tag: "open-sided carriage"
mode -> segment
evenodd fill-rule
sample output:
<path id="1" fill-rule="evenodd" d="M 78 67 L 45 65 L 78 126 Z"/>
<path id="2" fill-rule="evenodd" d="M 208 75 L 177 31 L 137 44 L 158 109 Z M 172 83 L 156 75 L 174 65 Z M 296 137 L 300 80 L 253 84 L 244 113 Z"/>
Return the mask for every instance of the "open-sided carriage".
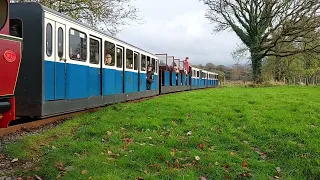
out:
<path id="1" fill-rule="evenodd" d="M 175 59 L 175 57 L 173 56 L 169 56 L 166 54 L 156 54 L 159 60 L 159 83 L 160 91 L 162 94 L 187 90 L 191 90 L 191 74 L 189 73 L 191 68 L 188 64 L 187 59 L 185 60 Z"/>

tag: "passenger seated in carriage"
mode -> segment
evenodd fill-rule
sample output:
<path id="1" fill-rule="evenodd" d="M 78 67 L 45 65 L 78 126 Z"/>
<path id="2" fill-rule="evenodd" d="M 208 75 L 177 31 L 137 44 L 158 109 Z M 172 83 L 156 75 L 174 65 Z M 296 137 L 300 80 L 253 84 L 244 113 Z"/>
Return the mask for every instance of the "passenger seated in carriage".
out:
<path id="1" fill-rule="evenodd" d="M 176 73 L 179 73 L 179 69 L 176 63 L 174 62 L 173 61 L 173 66 L 172 71 Z"/>
<path id="2" fill-rule="evenodd" d="M 105 65 L 109 65 L 109 66 L 113 65 L 112 62 L 112 56 L 109 54 L 108 53 L 105 57 L 105 62 L 104 60 Z"/>

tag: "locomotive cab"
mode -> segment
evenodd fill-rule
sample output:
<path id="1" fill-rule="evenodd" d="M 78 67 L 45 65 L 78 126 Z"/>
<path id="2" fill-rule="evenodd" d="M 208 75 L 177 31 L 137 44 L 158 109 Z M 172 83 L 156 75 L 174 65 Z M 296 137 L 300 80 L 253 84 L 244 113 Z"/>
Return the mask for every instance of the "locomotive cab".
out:
<path id="1" fill-rule="evenodd" d="M 15 119 L 15 99 L 14 97 L 17 79 L 20 65 L 21 57 L 21 47 L 22 39 L 18 37 L 12 36 L 9 33 L 9 25 L 10 27 L 9 18 L 9 0 L 0 0 L 0 83 L 0 128 L 4 128 L 8 127 L 9 122 Z"/>

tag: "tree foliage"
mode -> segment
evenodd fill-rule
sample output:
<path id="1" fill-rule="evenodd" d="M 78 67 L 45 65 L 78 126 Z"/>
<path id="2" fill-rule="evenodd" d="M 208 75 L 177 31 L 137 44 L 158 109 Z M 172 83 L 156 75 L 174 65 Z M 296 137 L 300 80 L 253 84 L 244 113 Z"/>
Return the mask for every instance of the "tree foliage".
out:
<path id="1" fill-rule="evenodd" d="M 38 2 L 47 7 L 62 13 L 82 22 L 86 23 L 91 26 L 96 27 L 113 35 L 117 34 L 120 30 L 121 26 L 129 24 L 129 22 L 141 22 L 137 14 L 138 10 L 134 6 L 130 5 L 131 0 L 55 0 L 57 1 L 49 0 L 10 0 L 14 3 L 21 2 Z"/>
<path id="2" fill-rule="evenodd" d="M 216 24 L 215 31 L 222 31 L 230 29 L 236 33 L 249 50 L 251 58 L 251 64 L 253 71 L 253 80 L 258 83 L 262 81 L 262 60 L 267 56 L 285 57 L 307 52 L 314 53 L 320 52 L 320 44 L 314 44 L 313 41 L 319 38 L 319 34 L 317 31 L 320 25 L 319 11 L 320 9 L 320 1 L 292 0 L 201 0 L 209 8 L 206 14 L 206 18 Z M 294 44 L 294 48 L 288 49 L 282 49 L 276 47 L 290 42 Z M 303 48 L 299 44 L 309 44 Z"/>

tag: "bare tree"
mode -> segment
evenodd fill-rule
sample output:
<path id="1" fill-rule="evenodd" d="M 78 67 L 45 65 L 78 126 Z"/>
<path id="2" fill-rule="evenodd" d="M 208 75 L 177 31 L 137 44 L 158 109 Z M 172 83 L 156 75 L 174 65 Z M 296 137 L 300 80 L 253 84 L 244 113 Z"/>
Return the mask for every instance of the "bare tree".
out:
<path id="1" fill-rule="evenodd" d="M 96 27 L 113 35 L 117 34 L 120 30 L 120 26 L 131 24 L 128 22 L 135 22 L 140 23 L 141 21 L 137 15 L 138 11 L 134 6 L 130 5 L 131 0 L 10 0 L 14 3 L 21 2 L 37 2 L 51 9 L 55 10 L 71 17 L 75 19 L 88 24 L 88 25 Z"/>
<path id="2" fill-rule="evenodd" d="M 311 42 L 315 39 L 319 38 L 319 34 L 314 37 L 315 31 L 319 29 L 320 23 L 319 13 L 320 7 L 320 0 L 199 0 L 204 2 L 209 8 L 206 14 L 206 18 L 216 24 L 216 31 L 223 31 L 229 29 L 233 30 L 248 48 L 250 53 L 253 72 L 253 78 L 256 83 L 262 82 L 262 59 L 267 56 L 273 56 L 284 57 L 306 52 L 319 52 L 319 44 L 315 44 L 306 48 L 299 48 L 301 43 Z M 286 50 L 284 49 L 279 51 L 279 48 L 274 48 L 278 45 L 289 42 L 294 43 L 297 48 Z"/>

